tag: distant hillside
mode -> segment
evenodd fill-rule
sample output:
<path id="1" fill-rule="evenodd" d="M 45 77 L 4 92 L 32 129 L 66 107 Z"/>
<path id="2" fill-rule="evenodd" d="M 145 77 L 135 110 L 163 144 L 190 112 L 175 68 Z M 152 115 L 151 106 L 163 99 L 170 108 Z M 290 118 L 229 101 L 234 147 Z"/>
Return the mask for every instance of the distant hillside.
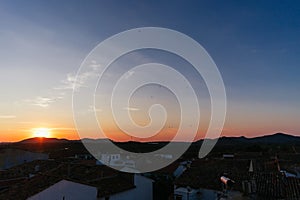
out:
<path id="1" fill-rule="evenodd" d="M 277 134 L 261 136 L 260 137 L 248 138 L 241 136 L 243 137 L 223 137 L 219 138 L 218 143 L 220 145 L 230 145 L 249 144 L 300 144 L 300 138 L 299 136 L 295 136 L 282 133 L 275 133 Z"/>
<path id="2" fill-rule="evenodd" d="M 300 143 L 300 136 L 295 136 L 282 133 L 275 133 L 277 134 L 263 136 L 259 137 L 253 138 L 254 141 L 264 143 Z"/>
<path id="3" fill-rule="evenodd" d="M 277 134 L 261 136 L 252 138 L 248 138 L 243 136 L 239 137 L 222 137 L 218 139 L 218 145 L 231 145 L 252 144 L 300 144 L 300 136 L 295 136 L 282 133 L 275 133 Z M 80 142 L 81 144 L 81 140 L 69 140 L 65 139 L 49 138 L 29 138 L 16 143 L 26 144 L 29 143 L 61 143 L 76 142 Z M 94 139 L 84 138 L 83 141 L 91 143 L 107 143 L 110 141 L 107 139 Z M 202 144 L 203 140 L 200 140 L 194 143 L 198 144 Z M 130 144 L 130 142 L 120 142 L 119 144 L 125 143 Z M 162 143 L 167 143 L 165 142 L 156 142 L 157 144 Z"/>
<path id="4" fill-rule="evenodd" d="M 36 138 L 31 138 L 23 140 L 19 142 L 16 143 L 22 144 L 37 143 L 67 143 L 72 141 L 65 139 L 50 138 L 46 138 L 34 137 Z"/>

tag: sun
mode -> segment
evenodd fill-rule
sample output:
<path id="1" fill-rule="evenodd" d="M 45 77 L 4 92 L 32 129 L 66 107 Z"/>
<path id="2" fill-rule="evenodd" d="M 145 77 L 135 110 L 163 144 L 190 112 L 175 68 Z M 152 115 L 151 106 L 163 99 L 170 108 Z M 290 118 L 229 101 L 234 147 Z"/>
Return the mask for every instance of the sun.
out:
<path id="1" fill-rule="evenodd" d="M 48 128 L 35 128 L 32 130 L 33 136 L 34 137 L 42 137 L 47 138 L 51 137 L 51 130 Z"/>

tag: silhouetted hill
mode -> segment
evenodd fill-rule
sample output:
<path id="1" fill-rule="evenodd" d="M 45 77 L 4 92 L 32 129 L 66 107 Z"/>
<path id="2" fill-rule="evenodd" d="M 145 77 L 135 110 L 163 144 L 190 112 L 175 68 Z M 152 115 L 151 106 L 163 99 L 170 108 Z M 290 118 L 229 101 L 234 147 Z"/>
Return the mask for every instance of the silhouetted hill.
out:
<path id="1" fill-rule="evenodd" d="M 20 144 L 36 143 L 65 143 L 72 142 L 72 140 L 62 139 L 52 138 L 48 138 L 34 137 L 36 138 L 31 138 L 23 140 L 19 142 L 16 142 Z"/>
<path id="2" fill-rule="evenodd" d="M 223 137 L 219 138 L 217 144 L 214 148 L 215 153 L 233 152 L 237 151 L 256 152 L 274 152 L 280 149 L 287 149 L 283 151 L 297 151 L 293 148 L 289 150 L 288 146 L 291 145 L 298 146 L 300 151 L 300 136 L 294 136 L 282 133 L 276 133 L 276 134 L 257 137 L 253 138 L 241 137 Z M 19 142 L 2 145 L 6 148 L 17 148 L 37 152 L 45 152 L 50 154 L 50 158 L 57 158 L 74 156 L 76 154 L 83 154 L 88 152 L 81 140 L 72 140 L 52 138 L 29 138 Z M 123 149 L 132 152 L 141 153 L 152 152 L 161 148 L 168 144 L 168 142 L 150 142 L 146 143 L 138 142 L 113 142 L 114 144 Z M 100 148 L 101 151 L 106 152 L 111 151 L 111 147 L 108 139 L 89 139 L 87 137 L 84 141 L 92 144 L 91 148 Z M 184 155 L 187 158 L 193 158 L 198 156 L 199 149 L 203 141 L 204 140 L 199 140 L 191 145 Z M 182 142 L 177 142 L 179 148 Z M 278 146 L 282 146 L 282 148 L 277 148 Z"/>
<path id="3" fill-rule="evenodd" d="M 275 133 L 277 134 L 263 136 L 250 139 L 252 140 L 259 143 L 275 143 L 279 144 L 284 143 L 300 143 L 300 138 L 299 136 L 295 136 L 282 133 Z"/>
<path id="4" fill-rule="evenodd" d="M 218 139 L 218 145 L 233 145 L 254 144 L 300 144 L 300 136 L 295 136 L 282 133 L 276 133 L 276 134 L 261 136 L 252 138 L 248 138 L 243 136 L 239 137 L 222 137 Z M 16 143 L 24 144 L 31 143 L 66 143 L 77 142 L 81 143 L 81 140 L 69 140 L 65 139 L 49 138 L 29 138 Z M 107 143 L 110 141 L 107 139 L 92 139 L 87 138 L 83 139 L 85 142 L 96 143 Z M 138 144 L 140 145 L 144 143 L 136 142 L 115 142 L 118 144 L 133 144 L 131 145 Z M 198 140 L 200 141 L 195 142 L 195 144 L 200 144 L 204 141 L 202 140 Z M 154 142 L 157 144 L 168 143 L 166 142 Z M 149 144 L 153 144 L 150 141 Z"/>
<path id="5" fill-rule="evenodd" d="M 277 133 L 275 134 L 262 136 L 251 138 L 247 138 L 243 136 L 241 137 L 223 137 L 219 138 L 218 143 L 218 145 L 233 145 L 252 144 L 300 144 L 300 138 L 299 136 L 295 136 L 282 133 Z"/>
<path id="6" fill-rule="evenodd" d="M 108 143 L 112 140 L 106 139 L 97 139 L 83 138 L 82 140 L 78 140 L 78 142 L 81 141 L 88 143 Z"/>

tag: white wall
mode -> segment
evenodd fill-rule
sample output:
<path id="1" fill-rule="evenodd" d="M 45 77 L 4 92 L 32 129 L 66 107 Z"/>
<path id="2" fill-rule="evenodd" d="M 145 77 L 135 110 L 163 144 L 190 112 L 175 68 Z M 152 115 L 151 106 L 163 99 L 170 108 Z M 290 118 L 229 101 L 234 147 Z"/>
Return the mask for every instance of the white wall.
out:
<path id="1" fill-rule="evenodd" d="M 96 200 L 97 198 L 97 188 L 73 182 L 64 180 L 61 181 L 33 196 L 27 199 L 30 200 L 81 200 Z"/>
<path id="2" fill-rule="evenodd" d="M 142 200 L 152 200 L 153 198 L 153 181 L 150 179 L 139 175 L 135 175 L 134 178 L 134 180 L 136 188 L 119 193 L 115 194 L 110 196 L 109 200 L 135 200 L 133 199 Z M 106 198 L 102 198 L 99 200 L 103 200 Z"/>

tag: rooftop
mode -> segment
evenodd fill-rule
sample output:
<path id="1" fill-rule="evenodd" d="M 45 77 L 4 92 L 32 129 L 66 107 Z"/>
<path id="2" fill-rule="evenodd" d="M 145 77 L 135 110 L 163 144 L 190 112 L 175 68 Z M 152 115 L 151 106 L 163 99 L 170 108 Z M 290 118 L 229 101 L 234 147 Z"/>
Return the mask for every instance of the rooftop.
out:
<path id="1" fill-rule="evenodd" d="M 0 199 L 25 199 L 38 193 L 44 190 L 54 184 L 64 179 L 67 180 L 91 186 L 98 188 L 98 197 L 102 197 L 135 188 L 134 181 L 134 174 L 129 174 L 121 173 L 110 168 L 105 166 L 96 166 L 77 164 L 65 163 L 61 163 L 52 168 L 47 168 L 50 170 L 43 170 L 39 172 L 34 176 L 30 178 L 21 179 L 0 192 Z M 14 171 L 31 166 L 36 166 L 36 161 L 23 166 L 20 166 L 14 169 L 9 170 Z M 41 167 L 44 163 L 40 161 Z"/>

